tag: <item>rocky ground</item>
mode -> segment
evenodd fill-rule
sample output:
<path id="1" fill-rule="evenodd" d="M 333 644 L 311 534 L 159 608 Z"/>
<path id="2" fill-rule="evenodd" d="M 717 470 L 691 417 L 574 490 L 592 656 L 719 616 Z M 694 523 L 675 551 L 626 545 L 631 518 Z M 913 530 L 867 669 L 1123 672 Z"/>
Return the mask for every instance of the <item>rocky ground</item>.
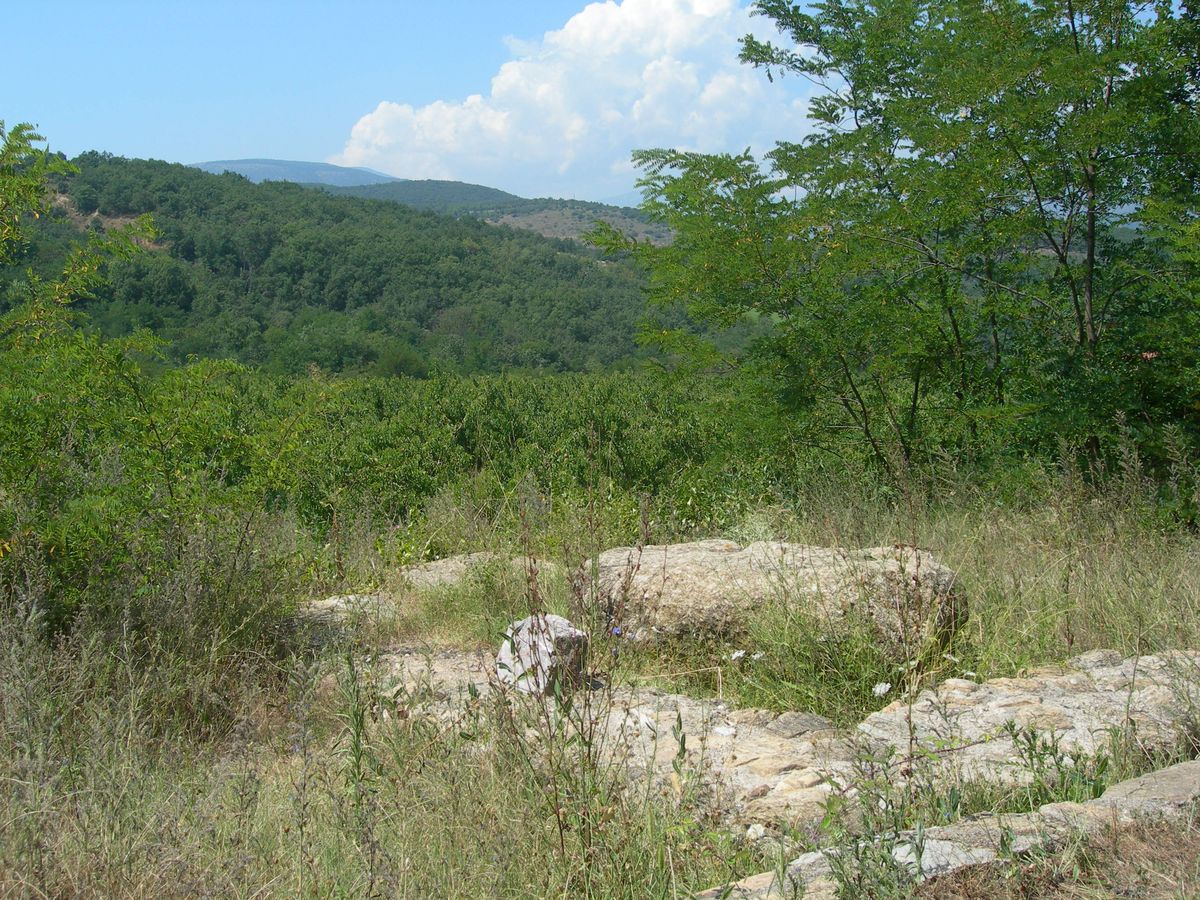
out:
<path id="1" fill-rule="evenodd" d="M 835 729 L 828 720 L 800 709 L 782 713 L 734 708 L 717 699 L 699 699 L 646 687 L 610 686 L 585 680 L 574 697 L 606 758 L 627 768 L 630 777 L 679 786 L 679 772 L 694 773 L 695 785 L 729 824 L 756 840 L 817 827 L 832 795 L 854 794 L 856 768 L 865 757 L 882 762 L 890 779 L 903 782 L 920 765 L 925 776 L 1019 784 L 1032 778 L 1028 749 L 1019 743 L 1034 734 L 1064 758 L 1094 757 L 1121 742 L 1150 758 L 1167 758 L 1185 740 L 1200 735 L 1200 652 L 1180 652 L 1125 658 L 1113 651 L 1097 650 L 1078 656 L 1066 665 L 985 681 L 955 678 L 893 703 L 849 729 Z M 949 627 L 965 616 L 964 602 L 954 594 L 953 576 L 933 559 L 907 548 L 847 552 L 764 544 L 741 549 L 727 542 L 704 542 L 680 548 L 619 548 L 599 558 L 602 595 L 629 605 L 637 627 L 672 633 L 696 627 L 724 628 L 784 578 L 805 578 L 824 609 L 844 608 L 847 597 L 866 598 L 878 621 L 905 622 L 905 602 L 915 596 L 939 598 L 920 627 Z M 1200 762 L 1188 762 L 1110 787 L 1101 797 L 1084 804 L 1055 803 L 1015 816 L 986 815 L 913 834 L 893 835 L 895 858 L 925 877 L 1057 845 L 1066 835 L 1094 833 L 1105 824 L 1146 814 L 1171 816 L 1200 801 Z M 421 698 L 435 714 L 452 717 L 462 704 L 499 687 L 493 653 L 396 647 L 371 660 L 371 670 L 385 697 Z M 705 896 L 768 897 L 802 886 L 807 897 L 833 891 L 834 850 L 802 854 L 784 869 L 716 889 Z M 475 554 L 413 568 L 408 574 L 417 589 L 453 583 L 479 564 L 521 565 L 489 554 Z M 315 604 L 312 613 L 327 622 L 370 613 L 389 601 L 381 595 L 349 595 Z M 736 586 L 718 603 L 720 581 Z"/>

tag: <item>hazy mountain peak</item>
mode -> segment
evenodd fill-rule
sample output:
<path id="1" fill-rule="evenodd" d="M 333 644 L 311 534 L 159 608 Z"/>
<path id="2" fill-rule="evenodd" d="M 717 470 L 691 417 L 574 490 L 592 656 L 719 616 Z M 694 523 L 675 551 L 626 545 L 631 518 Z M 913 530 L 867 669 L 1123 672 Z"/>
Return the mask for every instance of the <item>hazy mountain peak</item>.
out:
<path id="1" fill-rule="evenodd" d="M 215 174 L 230 171 L 239 174 L 256 183 L 269 180 L 318 184 L 332 186 L 357 186 L 397 181 L 402 180 L 368 168 L 346 167 L 326 163 L 270 159 L 239 159 L 193 163 L 193 167 Z"/>

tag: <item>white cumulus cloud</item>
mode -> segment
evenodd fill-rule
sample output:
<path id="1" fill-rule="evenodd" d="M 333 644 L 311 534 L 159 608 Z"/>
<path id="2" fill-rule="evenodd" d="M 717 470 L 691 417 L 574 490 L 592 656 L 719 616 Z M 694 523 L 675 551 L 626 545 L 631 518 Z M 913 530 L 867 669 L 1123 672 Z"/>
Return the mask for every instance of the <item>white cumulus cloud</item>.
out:
<path id="1" fill-rule="evenodd" d="M 597 198 L 630 190 L 636 175 L 627 162 L 633 149 L 665 146 L 709 152 L 769 149 L 777 138 L 795 139 L 804 131 L 804 84 L 795 78 L 769 85 L 763 73 L 738 63 L 739 38 L 748 33 L 771 36 L 772 26 L 736 0 L 611 0 L 589 4 L 559 28 L 534 41 L 508 41 L 512 57 L 492 77 L 488 92 L 419 106 L 387 99 L 356 122 L 342 152 L 328 160 L 336 164 L 374 167 L 399 177 L 455 179 L 494 185 L 526 196 L 555 195 Z"/>

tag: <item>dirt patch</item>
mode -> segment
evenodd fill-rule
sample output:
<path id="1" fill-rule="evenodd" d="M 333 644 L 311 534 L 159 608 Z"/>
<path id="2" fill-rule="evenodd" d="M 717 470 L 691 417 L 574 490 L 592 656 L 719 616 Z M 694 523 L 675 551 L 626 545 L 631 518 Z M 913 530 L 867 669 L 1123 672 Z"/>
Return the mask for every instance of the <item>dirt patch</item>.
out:
<path id="1" fill-rule="evenodd" d="M 130 225 L 137 220 L 138 216 L 124 215 L 106 216 L 97 211 L 87 214 L 78 210 L 70 196 L 57 192 L 52 199 L 52 206 L 78 228 L 85 231 L 94 223 L 98 223 L 105 232 Z M 157 250 L 164 250 L 166 245 L 160 242 L 136 238 L 138 245 L 148 249 Z"/>

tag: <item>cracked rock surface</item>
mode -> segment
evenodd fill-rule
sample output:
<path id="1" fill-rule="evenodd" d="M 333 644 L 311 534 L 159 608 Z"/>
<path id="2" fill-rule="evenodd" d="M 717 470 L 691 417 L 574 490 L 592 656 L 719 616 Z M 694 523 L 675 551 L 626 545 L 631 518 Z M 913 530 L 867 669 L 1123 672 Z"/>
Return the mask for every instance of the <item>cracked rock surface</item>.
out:
<path id="1" fill-rule="evenodd" d="M 703 700 L 646 687 L 584 692 L 582 701 L 597 725 L 605 753 L 627 766 L 632 776 L 669 780 L 682 742 L 686 770 L 697 773 L 711 799 L 733 824 L 811 828 L 822 819 L 829 794 L 848 785 L 856 756 L 868 749 L 893 753 L 898 773 L 909 748 L 908 705 L 899 701 L 868 717 L 855 729 L 834 729 L 829 721 L 811 713 L 737 709 L 716 700 Z M 913 703 L 911 720 L 917 742 L 951 777 L 1021 780 L 1029 776 L 1004 725 L 1009 720 L 1043 729 L 1046 736 L 1056 735 L 1064 752 L 1093 754 L 1109 748 L 1113 730 L 1135 725 L 1134 736 L 1147 751 L 1171 749 L 1192 724 L 1188 717 L 1200 708 L 1200 653 L 1177 653 L 1126 659 L 1107 650 L 1081 655 L 1065 667 L 979 683 L 953 679 L 920 694 Z M 495 671 L 489 654 L 448 651 L 429 653 L 399 650 L 378 657 L 391 681 L 408 687 L 427 686 L 443 701 L 487 689 Z"/>
<path id="2" fill-rule="evenodd" d="M 919 694 L 911 706 L 902 699 L 867 717 L 858 727 L 859 733 L 873 744 L 894 747 L 906 753 L 911 729 L 918 750 L 937 757 L 964 777 L 1019 781 L 1026 777 L 1018 750 L 1006 728 L 1008 722 L 1040 733 L 1068 753 L 1092 755 L 1109 750 L 1120 732 L 1148 753 L 1173 750 L 1185 731 L 1195 727 L 1194 715 L 1200 708 L 1200 653 L 1181 651 L 1126 659 L 1113 650 L 1097 650 L 1072 659 L 1066 666 L 1038 669 L 1022 677 L 993 679 L 982 683 L 953 678 Z"/>
<path id="3" fill-rule="evenodd" d="M 919 839 L 914 831 L 898 835 L 891 853 L 896 862 L 908 868 L 919 881 L 968 867 L 993 863 L 1009 855 L 1019 858 L 1037 850 L 1053 852 L 1074 836 L 1096 834 L 1108 825 L 1129 822 L 1140 816 L 1157 816 L 1167 819 L 1178 818 L 1200 803 L 1200 761 L 1188 761 L 1113 786 L 1099 798 L 1083 804 L 1067 803 L 1047 804 L 1035 812 L 1002 816 L 986 814 L 956 824 L 925 829 Z M 813 851 L 796 858 L 787 867 L 782 879 L 774 872 L 763 873 L 732 884 L 718 886 L 698 894 L 697 898 L 748 900 L 802 896 L 806 898 L 836 897 L 832 858 L 837 851 Z"/>
<path id="4" fill-rule="evenodd" d="M 834 626 L 849 615 L 860 614 L 876 626 L 880 639 L 891 644 L 903 640 L 913 647 L 932 634 L 947 636 L 966 618 L 966 604 L 955 585 L 955 573 L 927 552 L 906 545 L 853 550 L 761 541 L 744 547 L 728 540 L 707 540 L 689 543 L 617 548 L 602 552 L 596 560 L 600 600 L 622 626 L 640 638 L 731 633 L 741 628 L 752 611 L 774 601 L 803 608 Z"/>

